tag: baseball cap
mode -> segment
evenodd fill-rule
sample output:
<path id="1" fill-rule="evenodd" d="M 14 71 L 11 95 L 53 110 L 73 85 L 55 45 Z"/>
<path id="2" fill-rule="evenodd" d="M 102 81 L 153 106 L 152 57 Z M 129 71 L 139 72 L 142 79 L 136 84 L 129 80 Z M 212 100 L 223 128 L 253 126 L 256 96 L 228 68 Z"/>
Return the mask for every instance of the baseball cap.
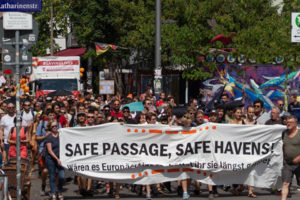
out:
<path id="1" fill-rule="evenodd" d="M 86 113 L 84 112 L 79 112 L 78 111 L 77 116 L 82 115 L 84 115 L 85 117 Z"/>
<path id="2" fill-rule="evenodd" d="M 211 110 L 209 114 L 210 116 L 213 115 L 217 115 L 218 114 L 217 110 L 213 109 L 214 110 Z"/>

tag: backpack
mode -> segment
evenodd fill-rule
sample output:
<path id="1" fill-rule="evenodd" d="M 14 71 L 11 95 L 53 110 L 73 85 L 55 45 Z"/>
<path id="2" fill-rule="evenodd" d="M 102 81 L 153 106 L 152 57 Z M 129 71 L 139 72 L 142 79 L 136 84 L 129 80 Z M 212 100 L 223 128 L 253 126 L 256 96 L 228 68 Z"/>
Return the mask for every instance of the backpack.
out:
<path id="1" fill-rule="evenodd" d="M 34 119 L 35 113 L 34 115 L 34 110 L 31 108 L 30 110 L 33 117 Z M 24 111 L 24 109 L 21 113 L 21 117 L 23 117 Z"/>

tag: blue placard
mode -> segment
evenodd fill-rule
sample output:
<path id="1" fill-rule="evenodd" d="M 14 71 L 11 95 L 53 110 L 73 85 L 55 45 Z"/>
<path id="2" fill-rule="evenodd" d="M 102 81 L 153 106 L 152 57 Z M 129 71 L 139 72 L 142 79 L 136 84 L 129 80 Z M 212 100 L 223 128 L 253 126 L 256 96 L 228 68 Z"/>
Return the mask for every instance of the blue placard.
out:
<path id="1" fill-rule="evenodd" d="M 122 106 L 122 108 L 126 106 L 128 106 L 131 112 L 132 110 L 133 112 L 136 111 L 136 112 L 143 111 L 144 109 L 143 103 L 141 102 L 132 102 L 134 103 L 130 103 Z"/>
<path id="2" fill-rule="evenodd" d="M 34 12 L 41 11 L 42 9 L 42 0 L 1 0 L 0 3 L 0 12 Z"/>

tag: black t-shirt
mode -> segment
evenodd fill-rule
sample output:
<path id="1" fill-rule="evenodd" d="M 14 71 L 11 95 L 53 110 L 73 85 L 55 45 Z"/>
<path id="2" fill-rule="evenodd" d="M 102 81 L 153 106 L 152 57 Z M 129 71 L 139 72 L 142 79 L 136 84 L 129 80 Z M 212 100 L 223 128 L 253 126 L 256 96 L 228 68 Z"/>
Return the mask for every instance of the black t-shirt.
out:
<path id="1" fill-rule="evenodd" d="M 297 101 L 294 105 L 294 103 L 290 103 L 288 106 L 288 112 L 291 113 L 292 113 L 293 109 L 296 108 L 300 108 L 300 103 L 298 102 Z"/>
<path id="2" fill-rule="evenodd" d="M 275 120 L 270 119 L 266 121 L 265 125 L 276 125 L 277 124 L 282 125 L 282 120 L 280 119 L 279 121 L 275 121 Z"/>
<path id="3" fill-rule="evenodd" d="M 55 137 L 54 138 L 52 134 L 50 134 L 45 140 L 45 144 L 50 143 L 52 144 L 52 149 L 53 153 L 57 156 L 58 159 L 59 157 L 59 136 Z M 47 154 L 50 155 L 48 152 L 47 150 Z"/>

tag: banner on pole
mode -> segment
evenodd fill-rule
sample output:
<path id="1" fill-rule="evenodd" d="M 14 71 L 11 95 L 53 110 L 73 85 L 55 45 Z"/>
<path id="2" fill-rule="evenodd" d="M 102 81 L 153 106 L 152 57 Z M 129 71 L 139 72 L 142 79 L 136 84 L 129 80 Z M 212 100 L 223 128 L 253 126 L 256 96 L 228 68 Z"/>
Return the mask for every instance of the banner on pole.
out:
<path id="1" fill-rule="evenodd" d="M 286 127 L 279 125 L 270 126 L 262 125 L 237 125 L 209 123 L 188 129 L 181 127 L 172 127 L 165 125 L 121 125 L 116 122 L 102 125 L 90 127 L 81 127 L 60 129 L 60 157 L 63 167 L 83 175 L 95 178 L 119 182 L 141 184 L 149 184 L 191 178 L 207 184 L 217 185 L 230 184 L 246 184 L 252 186 L 269 188 L 275 185 L 279 176 L 281 176 L 282 160 L 282 132 Z"/>

